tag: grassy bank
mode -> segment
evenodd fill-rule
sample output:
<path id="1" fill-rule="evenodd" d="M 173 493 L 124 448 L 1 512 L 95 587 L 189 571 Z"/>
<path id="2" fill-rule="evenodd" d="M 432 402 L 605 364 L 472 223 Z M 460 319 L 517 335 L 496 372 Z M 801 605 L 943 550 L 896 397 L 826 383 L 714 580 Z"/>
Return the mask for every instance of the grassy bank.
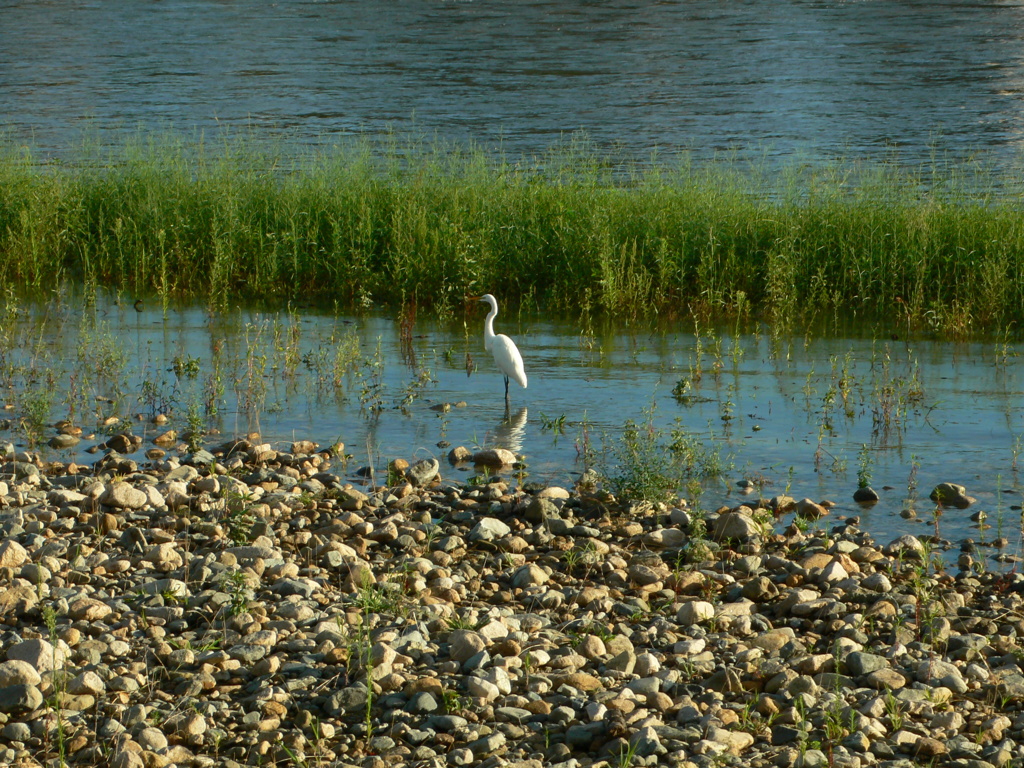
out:
<path id="1" fill-rule="evenodd" d="M 0 275 L 7 286 L 44 290 L 66 281 L 117 287 L 130 293 L 199 298 L 218 303 L 254 296 L 337 302 L 343 307 L 412 301 L 444 311 L 458 309 L 465 294 L 489 291 L 504 299 L 559 312 L 585 309 L 624 319 L 647 315 L 754 313 L 780 326 L 811 319 L 865 316 L 954 336 L 1005 330 L 1024 318 L 1024 188 L 1019 181 L 959 165 L 906 171 L 894 164 L 868 168 L 846 163 L 771 171 L 721 161 L 699 166 L 683 162 L 625 171 L 574 142 L 530 161 L 498 161 L 480 151 L 363 143 L 295 159 L 251 139 L 225 140 L 212 145 L 166 137 L 134 141 L 110 151 L 83 149 L 80 161 L 65 165 L 39 164 L 28 151 L 9 142 L 0 147 Z"/>

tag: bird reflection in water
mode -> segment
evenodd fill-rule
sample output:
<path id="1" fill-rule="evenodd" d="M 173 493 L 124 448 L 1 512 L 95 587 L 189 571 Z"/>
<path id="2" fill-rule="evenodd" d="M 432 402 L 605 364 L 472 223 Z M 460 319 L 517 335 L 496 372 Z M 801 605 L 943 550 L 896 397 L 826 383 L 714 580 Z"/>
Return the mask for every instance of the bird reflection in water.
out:
<path id="1" fill-rule="evenodd" d="M 527 407 L 523 406 L 510 416 L 510 410 L 506 407 L 503 419 L 498 424 L 491 434 L 491 441 L 494 446 L 507 449 L 515 453 L 521 453 L 524 433 L 528 415 Z"/>

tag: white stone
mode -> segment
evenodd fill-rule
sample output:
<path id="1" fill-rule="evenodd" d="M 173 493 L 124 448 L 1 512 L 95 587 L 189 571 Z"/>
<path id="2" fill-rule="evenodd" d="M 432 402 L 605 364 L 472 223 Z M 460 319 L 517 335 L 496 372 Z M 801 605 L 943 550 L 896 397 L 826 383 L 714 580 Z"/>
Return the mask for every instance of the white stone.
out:
<path id="1" fill-rule="evenodd" d="M 715 614 L 715 608 L 711 603 L 697 600 L 685 603 L 681 605 L 677 613 L 677 620 L 680 624 L 688 626 L 712 619 Z"/>
<path id="2" fill-rule="evenodd" d="M 467 691 L 471 697 L 478 698 L 483 700 L 488 703 L 497 699 L 500 694 L 498 687 L 493 683 L 480 677 L 470 676 L 467 682 Z"/>

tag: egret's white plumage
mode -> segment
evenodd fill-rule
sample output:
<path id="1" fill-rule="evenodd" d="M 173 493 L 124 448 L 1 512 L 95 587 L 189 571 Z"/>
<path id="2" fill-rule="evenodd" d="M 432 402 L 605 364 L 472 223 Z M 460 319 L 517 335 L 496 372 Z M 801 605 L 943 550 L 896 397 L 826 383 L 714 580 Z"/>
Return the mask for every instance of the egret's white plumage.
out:
<path id="1" fill-rule="evenodd" d="M 514 380 L 525 389 L 527 385 L 527 378 L 522 357 L 514 342 L 507 335 L 494 333 L 494 320 L 498 313 L 497 301 L 493 295 L 487 294 L 477 299 L 490 305 L 490 311 L 486 318 L 484 328 L 484 337 L 485 349 L 491 353 L 495 361 L 505 378 L 505 394 L 508 401 L 508 391 L 509 379 Z"/>

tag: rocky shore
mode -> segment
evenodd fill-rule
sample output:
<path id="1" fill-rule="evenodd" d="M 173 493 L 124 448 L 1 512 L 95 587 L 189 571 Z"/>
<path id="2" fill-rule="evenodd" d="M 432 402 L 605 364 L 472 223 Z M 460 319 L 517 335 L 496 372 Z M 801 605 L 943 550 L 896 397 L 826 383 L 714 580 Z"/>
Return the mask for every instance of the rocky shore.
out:
<path id="1" fill-rule="evenodd" d="M 8 453 L 0 478 L 0 765 L 201 766 L 560 766 L 713 766 L 998 768 L 1024 765 L 1024 574 L 984 569 L 984 558 L 967 553 L 948 567 L 914 536 L 878 543 L 852 519 L 837 519 L 812 501 L 797 505 L 798 514 L 818 521 L 776 532 L 775 513 L 790 502 L 776 499 L 703 514 L 678 505 L 622 504 L 589 482 L 568 490 L 497 479 L 469 485 L 451 480 L 435 460 L 391 463 L 387 477 L 353 487 L 351 470 L 310 442 L 284 450 L 240 439 L 212 449 L 140 461 L 109 451 L 92 466 L 45 464 L 32 455 Z"/>

